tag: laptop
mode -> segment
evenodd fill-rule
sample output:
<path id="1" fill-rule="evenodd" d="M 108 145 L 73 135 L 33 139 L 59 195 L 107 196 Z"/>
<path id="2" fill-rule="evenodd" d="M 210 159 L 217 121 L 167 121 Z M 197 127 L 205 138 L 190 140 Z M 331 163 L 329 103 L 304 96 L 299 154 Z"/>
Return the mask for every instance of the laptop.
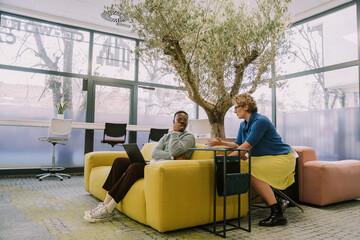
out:
<path id="1" fill-rule="evenodd" d="M 129 158 L 132 162 L 133 163 L 142 163 L 147 164 L 147 163 L 144 158 L 140 150 L 137 145 L 138 144 L 132 143 L 128 144 L 124 144 L 122 145 L 124 148 Z"/>

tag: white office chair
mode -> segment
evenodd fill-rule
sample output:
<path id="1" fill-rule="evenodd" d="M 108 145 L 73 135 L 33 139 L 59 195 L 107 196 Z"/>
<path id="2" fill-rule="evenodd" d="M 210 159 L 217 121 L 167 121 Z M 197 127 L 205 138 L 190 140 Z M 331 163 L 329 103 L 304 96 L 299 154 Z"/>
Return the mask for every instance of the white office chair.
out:
<path id="1" fill-rule="evenodd" d="M 192 119 L 188 120 L 188 128 L 189 132 L 193 133 L 197 138 L 210 138 L 211 136 L 211 131 L 212 129 L 210 123 L 208 119 Z"/>
<path id="2" fill-rule="evenodd" d="M 64 176 L 70 178 L 72 177 L 68 174 L 57 173 L 58 171 L 62 171 L 66 168 L 62 167 L 55 167 L 55 145 L 58 144 L 62 144 L 70 138 L 72 120 L 56 119 L 52 119 L 49 128 L 48 132 L 48 136 L 39 138 L 40 141 L 46 141 L 52 144 L 53 146 L 52 166 L 50 167 L 41 168 L 41 170 L 46 171 L 46 173 L 40 174 L 35 177 L 40 179 L 41 182 L 43 178 L 44 178 L 52 176 L 53 177 L 58 177 L 62 182 L 63 178 L 62 176 Z"/>

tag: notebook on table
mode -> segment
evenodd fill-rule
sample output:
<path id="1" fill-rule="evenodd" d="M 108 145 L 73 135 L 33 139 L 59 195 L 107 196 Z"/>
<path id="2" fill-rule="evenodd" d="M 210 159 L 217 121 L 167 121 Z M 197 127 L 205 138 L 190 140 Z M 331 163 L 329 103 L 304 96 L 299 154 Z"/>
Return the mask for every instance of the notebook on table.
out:
<path id="1" fill-rule="evenodd" d="M 141 163 L 148 164 L 145 160 L 138 146 L 134 143 L 129 143 L 131 144 L 124 144 L 122 145 L 124 148 L 128 156 L 132 163 Z"/>

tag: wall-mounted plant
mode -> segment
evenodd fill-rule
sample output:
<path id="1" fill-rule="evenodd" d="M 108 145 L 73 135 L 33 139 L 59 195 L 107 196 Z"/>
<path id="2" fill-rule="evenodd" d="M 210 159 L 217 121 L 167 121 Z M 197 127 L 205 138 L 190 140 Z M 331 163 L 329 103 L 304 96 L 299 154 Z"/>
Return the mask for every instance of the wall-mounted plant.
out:
<path id="1" fill-rule="evenodd" d="M 65 111 L 67 107 L 67 102 L 64 102 L 62 105 L 61 102 L 60 102 L 56 104 L 57 113 L 60 114 L 64 114 Z"/>

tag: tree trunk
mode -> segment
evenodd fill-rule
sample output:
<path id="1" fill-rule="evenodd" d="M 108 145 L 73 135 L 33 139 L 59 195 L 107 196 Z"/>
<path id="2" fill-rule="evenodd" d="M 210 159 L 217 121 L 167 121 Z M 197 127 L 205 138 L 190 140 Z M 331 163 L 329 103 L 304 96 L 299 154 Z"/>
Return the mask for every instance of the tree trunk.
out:
<path id="1" fill-rule="evenodd" d="M 218 137 L 221 138 L 225 138 L 224 118 L 225 116 L 226 110 L 225 113 L 213 111 L 206 111 L 207 115 L 212 128 L 211 133 L 211 137 L 214 138 Z"/>

